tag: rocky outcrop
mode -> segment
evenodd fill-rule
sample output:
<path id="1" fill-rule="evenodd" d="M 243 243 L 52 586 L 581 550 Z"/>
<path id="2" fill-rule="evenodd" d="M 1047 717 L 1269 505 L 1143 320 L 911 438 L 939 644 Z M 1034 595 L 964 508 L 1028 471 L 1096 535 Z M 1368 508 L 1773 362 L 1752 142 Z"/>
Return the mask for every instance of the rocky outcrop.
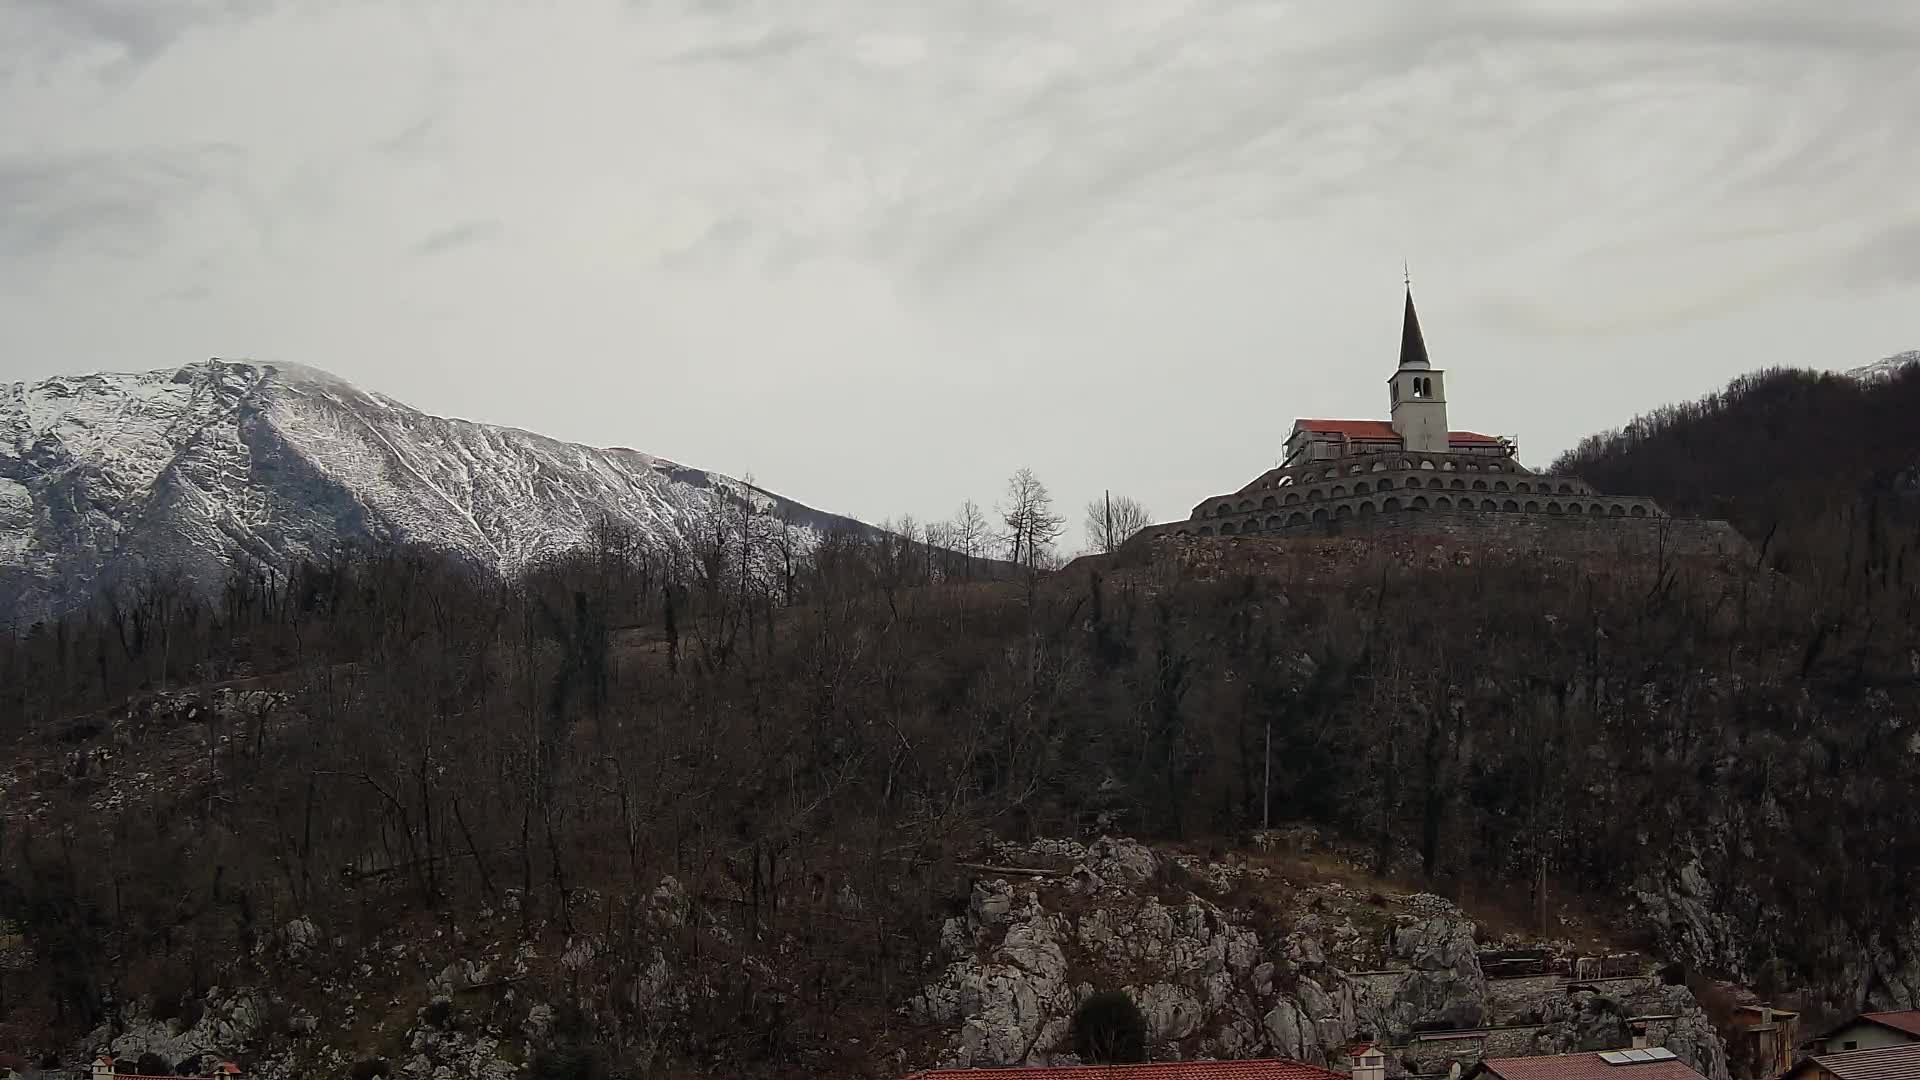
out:
<path id="1" fill-rule="evenodd" d="M 1025 865 L 1046 861 L 1071 862 L 1063 876 L 1013 884 L 1001 877 L 974 882 L 965 912 L 948 920 L 941 937 L 947 964 L 908 1007 L 919 1018 L 954 1029 L 941 1063 L 970 1067 L 1070 1062 L 1070 1019 L 1075 1006 L 1096 990 L 1123 989 L 1141 1010 L 1155 1058 L 1280 1056 L 1327 1063 L 1362 1035 L 1396 1046 L 1392 1069 L 1414 1060 L 1422 1072 L 1492 1056 L 1620 1048 L 1630 1044 L 1629 1016 L 1662 1016 L 1658 1039 L 1710 1080 L 1727 1079 L 1725 1049 L 1688 990 L 1645 975 L 1572 985 L 1565 975 L 1490 981 L 1482 967 L 1474 923 L 1449 902 L 1426 893 L 1386 900 L 1330 885 L 1317 887 L 1289 920 L 1256 924 L 1253 912 L 1228 909 L 1201 895 L 1171 896 L 1163 859 L 1141 845 L 1109 837 L 1084 846 L 1056 841 L 1000 853 Z M 1251 872 L 1244 866 L 1181 859 L 1200 890 L 1224 894 Z M 1440 1029 L 1481 1032 L 1448 1040 L 1422 1040 L 1422 1033 Z M 1371 970 L 1349 971 L 1340 958 Z"/>
<path id="2" fill-rule="evenodd" d="M 134 1058 L 151 1053 L 175 1063 L 206 1056 L 218 1059 L 234 1057 L 250 1046 L 265 1018 L 264 1002 L 251 991 L 228 992 L 216 987 L 203 996 L 199 1018 L 190 1026 L 183 1027 L 177 1022 L 155 1019 L 143 1009 L 135 1008 L 117 1029 L 111 1025 L 98 1028 L 91 1037 L 94 1052 L 104 1051 L 117 1058 Z"/>
<path id="3" fill-rule="evenodd" d="M 1393 932 L 1393 953 L 1410 969 L 1381 1017 L 1381 1033 L 1390 1038 L 1403 1037 L 1417 1027 L 1474 1028 L 1486 1020 L 1487 983 L 1479 963 L 1473 923 L 1457 916 L 1429 918 Z"/>

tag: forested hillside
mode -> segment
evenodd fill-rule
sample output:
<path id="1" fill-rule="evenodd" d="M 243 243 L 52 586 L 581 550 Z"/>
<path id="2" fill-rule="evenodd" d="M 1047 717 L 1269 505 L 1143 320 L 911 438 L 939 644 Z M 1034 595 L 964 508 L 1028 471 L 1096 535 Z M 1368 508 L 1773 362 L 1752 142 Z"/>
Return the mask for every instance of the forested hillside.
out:
<path id="1" fill-rule="evenodd" d="M 1696 401 L 1657 409 L 1619 430 L 1589 437 L 1554 463 L 1553 471 L 1577 473 L 1603 491 L 1654 495 L 1676 513 L 1726 517 L 1757 543 L 1771 541 L 1775 553 L 1808 558 L 1845 541 L 1845 532 L 1878 523 L 1920 521 L 1920 363 L 1909 363 L 1868 378 L 1795 369 L 1763 371 L 1736 379 L 1723 391 Z"/>
<path id="2" fill-rule="evenodd" d="M 511 582 L 401 549 L 276 574 L 235 572 L 220 603 L 205 606 L 163 580 L 0 642 L 0 734 L 15 751 L 0 820 L 0 1053 L 49 1054 L 108 1020 L 199 1010 L 210 987 L 258 987 L 268 1004 L 255 1052 L 401 1059 L 463 1022 L 534 1058 L 540 1077 L 726 1070 L 735 1074 L 896 1075 L 941 1034 L 902 1010 L 930 980 L 943 919 L 967 905 L 966 865 L 996 840 L 1083 836 L 1094 830 L 1235 846 L 1264 820 L 1312 823 L 1357 845 L 1373 869 L 1422 889 L 1507 903 L 1526 920 L 1574 897 L 1604 907 L 1692 969 L 1833 1006 L 1920 1004 L 1920 805 L 1909 797 L 1920 699 L 1920 546 L 1892 527 L 1865 543 L 1813 546 L 1854 509 L 1838 498 L 1792 517 L 1813 574 L 1711 560 L 1586 560 L 1414 540 L 1214 541 L 1164 545 L 1007 580 L 971 580 L 968 563 L 896 535 L 829 535 L 815 550 L 777 552 L 750 513 L 716 520 L 692 558 L 660 556 L 615 529 Z M 1704 506 L 1711 492 L 1782 508 L 1814 471 L 1788 466 L 1804 387 L 1866 415 L 1882 407 L 1817 379 L 1772 374 L 1575 455 L 1594 482 Z M 365 960 L 473 935 L 484 924 L 516 940 L 493 971 L 407 980 Z M 453 992 L 475 984 L 496 995 L 486 1013 Z M 1873 454 L 1836 446 L 1868 478 Z M 529 1001 L 563 1007 L 537 1026 Z"/>

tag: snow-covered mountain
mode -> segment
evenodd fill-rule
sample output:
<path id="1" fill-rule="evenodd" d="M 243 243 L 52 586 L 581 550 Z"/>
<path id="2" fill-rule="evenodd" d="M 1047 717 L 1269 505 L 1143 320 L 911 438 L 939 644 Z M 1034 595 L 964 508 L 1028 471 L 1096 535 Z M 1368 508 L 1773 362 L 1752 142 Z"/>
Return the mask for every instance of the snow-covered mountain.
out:
<path id="1" fill-rule="evenodd" d="M 1894 372 L 1911 365 L 1920 364 L 1920 350 L 1913 350 L 1893 355 L 1867 365 L 1848 370 L 1845 374 L 1855 379 L 1866 380 L 1891 376 Z"/>
<path id="2" fill-rule="evenodd" d="M 121 576 L 177 567 L 201 583 L 217 583 L 239 553 L 273 564 L 333 551 L 342 544 L 415 543 L 455 553 L 506 573 L 582 543 L 603 517 L 623 523 L 649 546 L 674 545 L 716 497 L 786 515 L 814 534 L 836 526 L 866 528 L 725 477 L 628 449 L 595 449 L 518 430 L 431 416 L 310 367 L 215 360 L 170 371 L 59 377 L 32 384 L 0 384 L 0 624 L 23 622 L 84 601 Z"/>

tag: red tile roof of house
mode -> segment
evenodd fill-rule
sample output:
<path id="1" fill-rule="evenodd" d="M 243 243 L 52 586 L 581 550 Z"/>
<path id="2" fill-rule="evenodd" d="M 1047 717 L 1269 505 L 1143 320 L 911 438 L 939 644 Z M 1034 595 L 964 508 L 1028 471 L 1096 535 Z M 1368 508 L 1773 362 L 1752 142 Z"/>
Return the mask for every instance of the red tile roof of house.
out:
<path id="1" fill-rule="evenodd" d="M 1262 1059 L 1223 1061 L 1190 1061 L 1142 1064 L 933 1070 L 912 1074 L 907 1080 L 1078 1080 L 1348 1080 L 1347 1074 L 1288 1059 Z"/>
<path id="2" fill-rule="evenodd" d="M 1804 1076 L 1812 1071 L 1811 1066 L 1842 1080 L 1909 1080 L 1920 1073 L 1920 1043 L 1905 1043 L 1892 1046 L 1815 1056 L 1800 1062 L 1786 1075 L 1790 1078 Z"/>
<path id="3" fill-rule="evenodd" d="M 1487 1072 L 1503 1080 L 1705 1080 L 1701 1075 L 1677 1059 L 1611 1065 L 1594 1051 L 1570 1054 L 1528 1057 L 1491 1058 L 1483 1060 L 1468 1076 L 1473 1078 Z"/>
<path id="4" fill-rule="evenodd" d="M 1450 443 L 1474 443 L 1496 445 L 1501 442 L 1499 438 L 1469 431 L 1450 431 L 1448 435 Z"/>
<path id="5" fill-rule="evenodd" d="M 1909 1034 L 1920 1036 L 1920 1010 L 1906 1010 L 1902 1011 L 1874 1012 L 1861 1014 L 1858 1020 L 1873 1023 Z"/>

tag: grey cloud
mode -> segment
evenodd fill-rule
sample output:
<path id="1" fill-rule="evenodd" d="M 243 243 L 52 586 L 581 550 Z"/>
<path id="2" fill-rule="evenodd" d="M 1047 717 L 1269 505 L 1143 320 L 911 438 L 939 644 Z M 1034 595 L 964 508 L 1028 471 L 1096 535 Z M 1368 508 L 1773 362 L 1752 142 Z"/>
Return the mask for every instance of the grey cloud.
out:
<path id="1" fill-rule="evenodd" d="M 270 8 L 274 0 L 11 0 L 6 14 L 0 14 L 0 30 L 11 24 L 15 40 L 35 42 L 43 53 L 58 54 L 74 48 L 103 43 L 122 49 L 127 60 L 137 66 L 153 59 L 189 31 L 206 24 L 257 14 Z M 10 69 L 25 58 L 17 55 L 0 59 Z"/>
<path id="2" fill-rule="evenodd" d="M 413 156 L 423 153 L 428 147 L 439 125 L 439 117 L 429 114 L 388 136 L 376 140 L 373 146 L 378 153 L 400 157 Z"/>
<path id="3" fill-rule="evenodd" d="M 438 255 L 491 240 L 500 235 L 502 227 L 498 221 L 488 220 L 469 220 L 430 233 L 414 244 L 410 250 L 411 254 L 418 256 Z"/>
<path id="4" fill-rule="evenodd" d="M 819 38 L 816 34 L 793 27 L 778 27 L 747 37 L 724 40 L 696 46 L 676 53 L 670 58 L 672 62 L 682 64 L 755 62 L 793 54 L 813 45 Z"/>
<path id="5" fill-rule="evenodd" d="M 45 254 L 75 247 L 96 249 L 115 255 L 136 251 L 162 227 L 168 216 L 202 197 L 222 167 L 239 155 L 233 147 L 211 145 L 166 151 L 96 152 L 46 156 L 16 154 L 0 158 L 0 247 L 15 253 Z"/>
<path id="6" fill-rule="evenodd" d="M 1847 277 L 1858 286 L 1871 288 L 1875 287 L 1920 285 L 1920 220 L 1912 220 L 1878 232 L 1856 248 L 1848 260 Z"/>

